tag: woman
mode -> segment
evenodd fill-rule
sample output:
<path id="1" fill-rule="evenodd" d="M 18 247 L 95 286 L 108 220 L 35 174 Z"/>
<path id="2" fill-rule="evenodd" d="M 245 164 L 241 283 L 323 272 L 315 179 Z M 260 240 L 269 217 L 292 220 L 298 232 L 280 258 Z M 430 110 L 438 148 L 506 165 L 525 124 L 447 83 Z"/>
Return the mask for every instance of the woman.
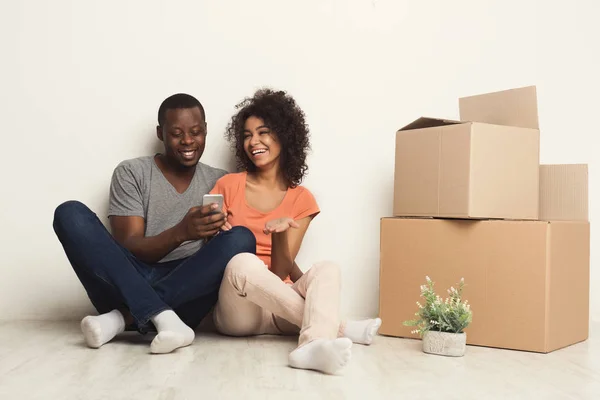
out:
<path id="1" fill-rule="evenodd" d="M 259 90 L 252 98 L 248 98 L 238 105 L 239 112 L 233 116 L 227 130 L 227 138 L 235 149 L 238 165 L 244 172 L 226 175 L 217 182 L 212 192 L 224 195 L 224 210 L 228 215 L 227 229 L 233 226 L 244 225 L 255 234 L 257 241 L 257 255 L 246 253 L 235 256 L 228 264 L 219 294 L 219 299 L 214 313 L 215 325 L 221 333 L 234 336 L 243 336 L 265 334 L 299 334 L 299 346 L 288 356 L 291 367 L 316 370 L 332 374 L 347 364 L 350 358 L 352 342 L 370 344 L 381 323 L 380 319 L 339 323 L 340 285 L 340 270 L 335 264 L 328 262 L 317 263 L 304 274 L 295 263 L 303 238 L 312 220 L 320 211 L 312 193 L 300 184 L 307 170 L 306 155 L 309 145 L 309 135 L 303 112 L 289 95 L 281 91 Z"/>

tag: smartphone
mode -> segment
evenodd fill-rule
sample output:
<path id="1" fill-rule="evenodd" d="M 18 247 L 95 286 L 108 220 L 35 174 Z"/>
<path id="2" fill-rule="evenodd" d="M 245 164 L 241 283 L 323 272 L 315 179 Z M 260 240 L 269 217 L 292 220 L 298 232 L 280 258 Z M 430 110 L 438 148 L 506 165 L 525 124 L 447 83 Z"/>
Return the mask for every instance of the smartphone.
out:
<path id="1" fill-rule="evenodd" d="M 222 194 L 205 194 L 203 197 L 203 201 L 202 206 L 204 206 L 209 205 L 214 203 L 218 204 L 218 208 L 212 212 L 215 213 L 219 213 L 223 211 L 223 203 L 224 199 Z"/>

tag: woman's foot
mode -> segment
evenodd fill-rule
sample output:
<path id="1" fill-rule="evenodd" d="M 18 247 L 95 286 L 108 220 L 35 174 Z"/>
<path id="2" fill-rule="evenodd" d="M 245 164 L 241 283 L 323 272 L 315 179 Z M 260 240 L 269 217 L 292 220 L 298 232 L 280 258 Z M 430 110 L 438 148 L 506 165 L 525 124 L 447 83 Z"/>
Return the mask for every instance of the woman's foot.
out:
<path id="1" fill-rule="evenodd" d="M 345 366 L 349 361 L 351 357 L 351 353 L 352 341 L 347 338 L 339 338 L 334 340 L 322 339 L 315 340 L 293 351 L 289 356 L 289 363 L 292 368 L 305 369 L 320 371 L 329 374 L 334 374 Z"/>
<path id="2" fill-rule="evenodd" d="M 371 319 L 358 321 L 347 321 L 344 330 L 344 337 L 349 338 L 354 343 L 366 345 L 370 345 L 377 334 L 382 322 L 380 318 Z"/>
<path id="3" fill-rule="evenodd" d="M 87 316 L 82 320 L 80 325 L 87 345 L 92 348 L 98 348 L 113 339 L 118 334 L 123 332 L 125 327 L 125 323 L 123 315 L 117 309 L 112 311 L 98 316 Z"/>

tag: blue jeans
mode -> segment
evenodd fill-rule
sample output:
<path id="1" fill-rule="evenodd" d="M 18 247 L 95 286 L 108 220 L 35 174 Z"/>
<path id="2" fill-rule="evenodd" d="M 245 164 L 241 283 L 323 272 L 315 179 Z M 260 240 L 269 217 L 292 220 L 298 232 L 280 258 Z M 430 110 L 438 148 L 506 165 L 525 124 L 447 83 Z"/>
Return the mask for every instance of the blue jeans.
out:
<path id="1" fill-rule="evenodd" d="M 100 314 L 116 309 L 128 309 L 134 320 L 134 325 L 130 327 L 144 333 L 153 328 L 149 319 L 162 311 L 173 309 L 187 325 L 194 329 L 210 311 L 216 303 L 221 282 L 226 265 L 238 253 L 256 253 L 256 240 L 251 231 L 244 227 L 235 227 L 229 231 L 220 233 L 189 258 L 154 264 L 148 264 L 137 259 L 129 250 L 118 244 L 94 213 L 82 203 L 75 201 L 67 201 L 56 208 L 53 227 L 75 272 L 85 289 L 93 305 Z"/>

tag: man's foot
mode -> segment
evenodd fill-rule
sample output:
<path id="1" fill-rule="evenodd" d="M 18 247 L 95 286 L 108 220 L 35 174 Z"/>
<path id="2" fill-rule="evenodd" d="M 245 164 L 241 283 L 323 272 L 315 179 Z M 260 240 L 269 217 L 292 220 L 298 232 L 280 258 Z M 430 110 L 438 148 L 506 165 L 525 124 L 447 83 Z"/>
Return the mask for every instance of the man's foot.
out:
<path id="1" fill-rule="evenodd" d="M 334 374 L 348 363 L 351 357 L 351 353 L 352 341 L 347 338 L 339 338 L 334 340 L 322 339 L 315 340 L 293 351 L 289 356 L 289 365 L 294 368 L 315 370 L 323 372 L 327 374 Z"/>
<path id="2" fill-rule="evenodd" d="M 166 310 L 158 314 L 151 319 L 156 327 L 158 333 L 151 343 L 151 352 L 155 354 L 162 354 L 169 353 L 178 348 L 187 346 L 191 344 L 195 337 L 194 331 L 182 321 L 174 311 L 170 310 Z"/>
<path id="3" fill-rule="evenodd" d="M 382 322 L 380 318 L 370 319 L 359 321 L 347 321 L 344 331 L 344 337 L 351 339 L 355 343 L 359 344 L 370 345 L 377 334 Z"/>
<path id="4" fill-rule="evenodd" d="M 117 309 L 112 311 L 98 316 L 86 316 L 81 322 L 81 328 L 87 345 L 92 348 L 98 348 L 113 339 L 118 334 L 123 332 L 125 327 L 125 322 L 122 314 Z"/>

